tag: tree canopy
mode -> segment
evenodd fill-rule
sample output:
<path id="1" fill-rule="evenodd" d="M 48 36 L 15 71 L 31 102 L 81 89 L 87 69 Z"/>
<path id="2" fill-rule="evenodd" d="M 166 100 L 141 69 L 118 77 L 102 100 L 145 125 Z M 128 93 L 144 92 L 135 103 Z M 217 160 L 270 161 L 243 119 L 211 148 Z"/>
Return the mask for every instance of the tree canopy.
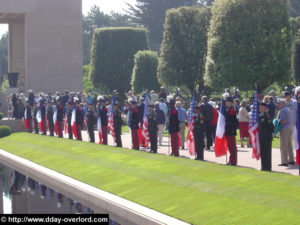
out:
<path id="1" fill-rule="evenodd" d="M 291 31 L 286 1 L 282 0 L 216 0 L 212 8 L 212 17 L 209 34 L 208 50 L 208 54 L 205 80 L 212 88 L 220 88 L 236 86 L 243 90 L 253 89 L 255 82 L 263 89 L 275 82 L 287 82 L 291 77 Z"/>
<path id="2" fill-rule="evenodd" d="M 294 77 L 297 82 L 300 80 L 300 39 L 299 39 L 297 40 L 296 40 L 294 44 L 293 61 L 293 65 Z"/>
<path id="3" fill-rule="evenodd" d="M 147 34 L 146 30 L 142 28 L 104 28 L 96 29 L 94 33 L 91 52 L 91 61 L 89 75 L 89 79 L 96 88 L 103 85 L 111 91 L 115 89 L 119 91 L 122 95 L 127 90 L 131 90 L 131 84 L 130 86 L 132 70 L 134 65 L 134 55 L 140 50 L 148 50 L 149 46 Z"/>
<path id="4" fill-rule="evenodd" d="M 158 71 L 158 77 L 160 82 L 165 85 L 186 87 L 193 93 L 194 88 L 198 84 L 200 88 L 203 88 L 204 83 L 203 78 L 205 70 L 205 65 L 207 50 L 207 36 L 211 15 L 210 8 L 206 7 L 199 8 L 193 7 L 181 7 L 177 9 L 171 9 L 167 11 L 165 26 L 164 37 L 161 49 L 161 53 Z"/>

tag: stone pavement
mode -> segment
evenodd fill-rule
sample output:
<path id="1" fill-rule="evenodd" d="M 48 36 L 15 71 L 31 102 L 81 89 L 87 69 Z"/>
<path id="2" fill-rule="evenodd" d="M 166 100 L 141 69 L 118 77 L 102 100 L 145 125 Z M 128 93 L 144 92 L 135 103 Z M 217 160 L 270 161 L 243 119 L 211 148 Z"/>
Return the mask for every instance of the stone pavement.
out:
<path id="1" fill-rule="evenodd" d="M 248 148 L 240 148 L 240 146 L 236 146 L 238 147 L 238 166 L 243 167 L 251 168 L 259 170 L 261 169 L 261 164 L 260 160 L 252 159 L 252 149 Z M 281 167 L 277 165 L 281 163 L 280 150 L 274 148 L 272 152 L 272 171 L 275 172 L 288 173 L 286 174 L 298 175 L 299 171 L 298 166 Z M 226 164 L 226 157 L 218 157 L 220 158 L 215 157 L 214 150 L 212 149 L 210 150 L 205 150 L 204 155 L 204 159 L 209 162 L 212 162 L 220 164 Z M 170 141 L 168 141 L 168 137 L 163 137 L 163 146 L 158 146 L 158 154 L 170 154 L 171 150 Z M 122 137 L 123 148 L 131 148 L 131 135 L 128 133 L 123 133 Z M 194 159 L 195 157 L 190 155 L 188 150 L 179 150 L 180 157 Z M 88 135 L 86 131 L 82 131 L 83 141 L 89 141 Z M 113 140 L 111 135 L 108 135 L 108 145 L 114 145 Z M 95 135 L 96 143 L 100 142 L 99 141 L 98 132 L 95 131 Z M 150 151 L 147 149 L 141 148 L 142 151 Z M 228 154 L 228 161 L 229 159 L 229 152 Z M 67 135 L 64 136 L 67 137 Z"/>

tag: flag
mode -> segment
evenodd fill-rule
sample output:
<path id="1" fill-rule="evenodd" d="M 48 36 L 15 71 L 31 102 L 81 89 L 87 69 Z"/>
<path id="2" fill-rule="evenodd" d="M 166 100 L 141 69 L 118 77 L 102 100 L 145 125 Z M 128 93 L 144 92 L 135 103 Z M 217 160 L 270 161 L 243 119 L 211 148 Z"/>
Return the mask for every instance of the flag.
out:
<path id="1" fill-rule="evenodd" d="M 74 106 L 72 113 L 71 123 L 72 129 L 73 134 L 76 139 L 78 138 L 76 123 L 76 106 Z"/>
<path id="2" fill-rule="evenodd" d="M 297 104 L 297 108 L 296 121 L 296 125 L 294 133 L 294 152 L 296 164 L 299 165 L 299 146 L 300 136 L 300 132 L 298 132 L 300 129 L 300 105 L 298 102 Z"/>
<path id="3" fill-rule="evenodd" d="M 226 119 L 225 115 L 226 113 L 225 98 L 229 97 L 231 95 L 227 92 L 223 94 L 222 99 L 220 111 L 218 119 L 216 134 L 215 141 L 215 153 L 216 157 L 219 157 L 227 154 L 227 140 L 225 134 L 225 127 Z"/>
<path id="4" fill-rule="evenodd" d="M 253 105 L 253 109 L 249 124 L 249 132 L 251 140 L 251 142 L 253 150 L 252 154 L 252 158 L 256 158 L 258 161 L 260 158 L 260 147 L 259 136 L 258 117 L 258 96 L 257 89 L 254 96 Z"/>
<path id="5" fill-rule="evenodd" d="M 28 112 L 27 106 L 24 113 L 24 125 L 27 130 L 29 128 L 28 119 L 28 114 L 27 116 Z"/>
<path id="6" fill-rule="evenodd" d="M 65 114 L 64 127 L 64 133 L 67 134 L 68 132 L 68 117 L 69 109 L 67 106 Z"/>
<path id="7" fill-rule="evenodd" d="M 42 120 L 41 107 L 39 107 L 37 113 L 36 118 L 38 122 L 41 132 L 44 132 L 44 128 Z"/>
<path id="8" fill-rule="evenodd" d="M 88 105 L 87 103 L 84 109 L 84 122 L 87 128 L 88 126 Z"/>
<path id="9" fill-rule="evenodd" d="M 194 111 L 196 104 L 195 97 L 195 93 L 193 93 L 192 102 L 191 108 L 189 112 L 188 132 L 187 137 L 187 148 L 189 151 L 190 155 L 195 155 L 195 145 L 193 129 L 194 129 Z"/>
<path id="10" fill-rule="evenodd" d="M 144 113 L 143 118 L 142 135 L 144 140 L 145 146 L 146 147 L 148 147 L 148 145 L 150 138 L 148 130 L 148 115 L 149 113 L 148 108 L 149 102 L 149 98 L 148 94 L 146 94 L 145 99 Z"/>
<path id="11" fill-rule="evenodd" d="M 57 136 L 58 134 L 59 136 L 59 127 L 57 119 L 57 106 L 56 108 L 53 115 L 54 126 L 54 130 Z"/>
<path id="12" fill-rule="evenodd" d="M 98 107 L 98 111 L 97 124 L 97 128 L 99 136 L 99 144 L 102 144 L 103 143 L 102 130 L 101 120 L 100 111 L 100 104 Z"/>
<path id="13" fill-rule="evenodd" d="M 116 139 L 114 127 L 114 109 L 115 99 L 113 95 L 112 100 L 109 114 L 108 127 L 110 130 L 110 134 L 112 135 L 114 142 L 115 143 L 116 143 Z"/>

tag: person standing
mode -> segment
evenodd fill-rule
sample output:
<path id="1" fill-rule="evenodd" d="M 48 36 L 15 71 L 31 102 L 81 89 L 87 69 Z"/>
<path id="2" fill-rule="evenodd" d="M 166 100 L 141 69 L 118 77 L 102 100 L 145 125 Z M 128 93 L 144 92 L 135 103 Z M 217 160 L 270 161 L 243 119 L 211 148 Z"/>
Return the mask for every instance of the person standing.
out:
<path id="1" fill-rule="evenodd" d="M 17 119 L 18 109 L 17 98 L 16 94 L 13 94 L 12 98 L 11 99 L 12 104 L 13 108 L 13 116 L 11 116 L 15 119 Z"/>
<path id="2" fill-rule="evenodd" d="M 236 166 L 237 164 L 237 156 L 236 137 L 237 121 L 236 112 L 233 105 L 233 100 L 231 96 L 227 97 L 225 103 L 226 107 L 225 122 L 225 134 L 227 141 L 228 145 L 228 149 L 230 153 L 229 161 L 228 165 L 231 165 Z"/>
<path id="3" fill-rule="evenodd" d="M 200 111 L 200 107 L 198 106 L 196 106 L 194 110 L 195 115 L 194 116 L 194 127 L 193 132 L 194 134 L 195 148 L 197 155 L 196 160 L 204 160 L 204 138 L 205 126 L 205 122 L 203 114 Z"/>
<path id="4" fill-rule="evenodd" d="M 35 97 L 33 92 L 34 91 L 30 90 L 28 91 L 29 95 L 28 96 L 29 104 L 32 108 L 34 105 L 34 101 Z"/>
<path id="5" fill-rule="evenodd" d="M 290 111 L 288 107 L 287 108 L 286 103 L 284 99 L 277 99 L 277 105 L 279 109 L 279 113 L 277 117 L 279 120 L 282 127 L 281 128 L 279 132 L 280 132 L 280 144 L 281 160 L 281 164 L 278 165 L 280 166 L 284 166 L 293 165 L 295 164 L 293 151 L 292 144 L 292 132 L 293 132 L 291 124 Z"/>
<path id="6" fill-rule="evenodd" d="M 219 114 L 218 110 L 216 109 L 216 105 L 214 102 L 213 109 L 213 116 L 211 125 L 212 129 L 211 128 L 212 134 L 212 143 L 214 143 L 215 142 L 216 132 L 218 120 Z"/>
<path id="7" fill-rule="evenodd" d="M 38 110 L 37 102 L 34 102 L 33 115 L 34 124 L 35 134 L 39 134 L 39 126 L 37 118 L 37 114 Z"/>
<path id="8" fill-rule="evenodd" d="M 272 134 L 274 130 L 274 126 L 272 122 L 272 118 L 271 117 L 267 111 L 269 106 L 265 103 L 261 103 L 259 107 L 259 113 L 260 111 L 259 118 L 259 138 L 260 142 L 261 162 L 261 170 L 267 171 L 271 171 L 272 165 L 272 137 L 273 139 Z"/>
<path id="9" fill-rule="evenodd" d="M 63 138 L 63 116 L 64 112 L 63 108 L 62 101 L 61 99 L 57 99 L 57 104 L 56 108 L 57 112 L 57 116 L 56 120 L 55 129 L 59 138 Z"/>
<path id="10" fill-rule="evenodd" d="M 82 141 L 81 128 L 81 127 L 83 124 L 83 112 L 80 106 L 80 101 L 77 97 L 75 100 L 76 112 L 75 110 L 76 116 L 75 114 L 76 120 L 76 128 L 77 140 L 78 140 Z"/>
<path id="11" fill-rule="evenodd" d="M 157 134 L 158 126 L 157 119 L 157 115 L 154 109 L 154 105 L 153 104 L 149 104 L 148 108 L 149 112 L 148 113 L 148 130 L 150 138 L 151 150 L 150 152 L 153 153 L 157 153 Z"/>
<path id="12" fill-rule="evenodd" d="M 212 134 L 211 136 L 212 131 L 212 127 L 213 111 L 213 107 L 208 103 L 208 99 L 207 96 L 203 96 L 201 99 L 202 103 L 200 106 L 200 110 L 203 115 L 205 119 L 206 139 L 207 137 L 206 149 L 209 150 L 212 145 Z"/>
<path id="13" fill-rule="evenodd" d="M 68 102 L 67 108 L 68 107 L 66 111 L 67 115 L 67 121 L 64 122 L 67 122 L 68 136 L 69 139 L 73 139 L 72 124 L 72 113 L 74 106 L 73 108 L 72 102 L 70 99 Z"/>
<path id="14" fill-rule="evenodd" d="M 99 106 L 98 106 L 100 110 L 99 109 L 101 120 L 102 137 L 103 141 L 102 144 L 107 145 L 107 133 L 108 117 L 108 111 L 105 105 L 105 100 L 100 98 L 99 101 Z"/>
<path id="15" fill-rule="evenodd" d="M 136 150 L 139 150 L 139 138 L 138 134 L 139 126 L 139 110 L 138 110 L 136 101 L 132 101 L 131 106 L 129 121 L 129 126 L 131 130 L 132 142 L 132 148 Z"/>
<path id="16" fill-rule="evenodd" d="M 274 120 L 276 108 L 273 102 L 273 98 L 272 96 L 268 96 L 268 105 L 267 103 L 268 109 L 268 113 L 273 121 L 273 118 Z"/>
<path id="17" fill-rule="evenodd" d="M 177 101 L 176 104 L 176 109 L 178 114 L 179 126 L 180 132 L 181 148 L 184 149 L 185 143 L 185 136 L 186 122 L 188 118 L 187 115 L 186 111 L 183 107 L 182 109 L 182 103 L 179 101 Z"/>
<path id="18" fill-rule="evenodd" d="M 158 138 L 158 142 L 160 146 L 162 145 L 163 137 L 163 133 L 165 121 L 165 117 L 164 113 L 159 107 L 159 102 L 156 102 L 155 105 L 155 110 L 157 117 L 158 130 L 157 133 Z"/>
<path id="19" fill-rule="evenodd" d="M 26 105 L 24 113 L 24 118 L 25 128 L 27 128 L 29 133 L 32 133 L 32 115 L 31 108 L 30 104 L 28 100 L 26 100 Z"/>
<path id="20" fill-rule="evenodd" d="M 44 102 L 44 100 L 42 99 L 40 99 L 40 107 L 39 107 L 41 115 L 41 128 L 40 126 L 42 134 L 43 135 L 47 135 L 46 120 L 46 108 Z M 52 118 L 53 120 L 53 116 L 52 114 Z"/>
<path id="21" fill-rule="evenodd" d="M 250 119 L 248 112 L 246 108 L 247 104 L 246 100 L 242 101 L 241 106 L 239 110 L 238 117 L 239 122 L 240 134 L 241 147 L 244 147 L 243 140 L 245 137 L 247 141 L 247 147 L 250 147 L 250 136 L 248 131 L 249 127 L 249 123 Z"/>
<path id="22" fill-rule="evenodd" d="M 54 114 L 53 105 L 54 102 L 53 101 L 49 101 L 48 103 L 47 116 L 48 127 L 50 135 L 50 136 L 54 136 L 54 122 L 53 118 Z"/>
<path id="23" fill-rule="evenodd" d="M 88 132 L 90 140 L 90 142 L 95 143 L 94 126 L 95 128 L 96 122 L 96 117 L 95 112 L 93 108 L 93 103 L 91 102 L 89 103 L 88 104 L 87 125 Z"/>
<path id="24" fill-rule="evenodd" d="M 114 125 L 115 135 L 117 147 L 122 147 L 121 133 L 122 129 L 122 122 L 121 111 L 119 107 L 117 102 L 116 102 L 113 107 L 114 109 L 114 113 L 113 117 Z"/>
<path id="25" fill-rule="evenodd" d="M 168 130 L 171 136 L 171 143 L 172 151 L 171 155 L 176 156 L 176 157 L 179 156 L 179 145 L 178 132 L 180 131 L 179 126 L 178 112 L 177 111 L 174 105 L 174 103 L 172 99 L 170 102 L 170 113 L 168 126 Z"/>

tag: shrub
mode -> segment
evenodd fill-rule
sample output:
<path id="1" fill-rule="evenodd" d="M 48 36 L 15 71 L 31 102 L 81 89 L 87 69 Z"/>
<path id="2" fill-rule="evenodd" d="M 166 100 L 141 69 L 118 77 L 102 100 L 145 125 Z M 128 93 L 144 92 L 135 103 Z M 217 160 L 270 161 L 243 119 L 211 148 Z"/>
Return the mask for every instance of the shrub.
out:
<path id="1" fill-rule="evenodd" d="M 11 134 L 11 129 L 7 126 L 0 126 L 0 138 L 8 136 Z"/>
<path id="2" fill-rule="evenodd" d="M 2 114 L 4 113 L 0 112 L 0 120 L 2 120 L 4 115 Z"/>

